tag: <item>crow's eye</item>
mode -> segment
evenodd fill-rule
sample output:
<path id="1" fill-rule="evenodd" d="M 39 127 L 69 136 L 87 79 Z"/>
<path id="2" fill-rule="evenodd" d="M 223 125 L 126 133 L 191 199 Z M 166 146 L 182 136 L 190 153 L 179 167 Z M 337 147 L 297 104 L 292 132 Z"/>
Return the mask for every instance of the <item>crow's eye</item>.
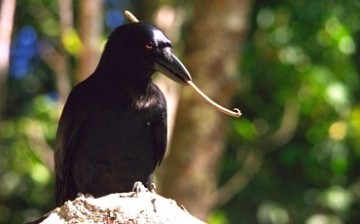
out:
<path id="1" fill-rule="evenodd" d="M 154 45 L 154 43 L 153 42 L 149 42 L 145 44 L 145 48 L 150 50 L 153 49 Z"/>

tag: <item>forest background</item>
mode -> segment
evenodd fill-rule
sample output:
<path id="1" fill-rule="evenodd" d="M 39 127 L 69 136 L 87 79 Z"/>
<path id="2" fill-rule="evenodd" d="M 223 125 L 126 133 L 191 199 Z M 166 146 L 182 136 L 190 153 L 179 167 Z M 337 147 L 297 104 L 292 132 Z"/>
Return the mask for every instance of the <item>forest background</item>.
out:
<path id="1" fill-rule="evenodd" d="M 174 50 L 188 68 L 198 86 L 212 98 L 223 105 L 240 108 L 243 114 L 239 119 L 226 117 L 208 106 L 187 87 L 182 87 L 157 74 L 155 81 L 162 87 L 168 98 L 170 131 L 168 153 L 156 176 L 159 194 L 175 199 L 196 216 L 213 224 L 234 223 L 311 223 L 360 223 L 360 2 L 356 0 L 331 0 L 323 1 L 301 0 L 204 0 L 200 1 L 152 0 L 139 1 L 115 0 L 2 0 L 0 5 L 0 223 L 20 223 L 34 219 L 54 208 L 54 179 L 52 155 L 57 124 L 62 107 L 71 88 L 90 74 L 96 65 L 107 37 L 115 27 L 128 22 L 123 15 L 124 10 L 131 10 L 140 20 L 156 24 L 170 37 L 174 44 Z"/>

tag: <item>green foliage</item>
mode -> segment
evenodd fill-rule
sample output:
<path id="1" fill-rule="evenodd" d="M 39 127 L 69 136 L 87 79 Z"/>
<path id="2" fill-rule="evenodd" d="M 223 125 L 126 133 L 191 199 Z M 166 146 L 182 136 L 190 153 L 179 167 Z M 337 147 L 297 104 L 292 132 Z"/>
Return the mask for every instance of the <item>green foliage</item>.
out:
<path id="1" fill-rule="evenodd" d="M 292 0 L 270 5 L 262 1 L 257 1 L 253 15 L 253 23 L 244 52 L 241 79 L 244 91 L 237 98 L 238 104 L 242 105 L 243 113 L 242 121 L 233 121 L 223 172 L 220 185 L 228 179 L 241 165 L 250 151 L 257 152 L 264 157 L 260 171 L 254 175 L 254 179 L 244 190 L 240 192 L 226 205 L 222 207 L 229 219 L 229 223 L 274 223 L 316 223 L 320 220 L 335 220 L 334 223 L 357 223 L 360 219 L 358 212 L 360 206 L 359 193 L 359 153 L 360 147 L 359 136 L 359 95 L 360 91 L 359 62 L 353 58 L 359 54 L 356 39 L 360 31 L 360 17 L 356 10 L 360 10 L 360 4 L 355 1 L 326 1 Z M 282 127 L 284 131 L 276 134 Z M 284 118 L 291 119 L 283 123 Z M 297 124 L 294 128 L 291 121 Z"/>
<path id="2" fill-rule="evenodd" d="M 245 169 L 244 162 L 253 151 L 259 158 L 260 170 L 243 170 L 251 181 L 226 204 L 216 210 L 209 219 L 211 223 L 358 223 L 360 219 L 359 181 L 360 137 L 360 85 L 359 70 L 360 4 L 358 0 L 334 1 L 289 0 L 272 3 L 265 1 L 255 1 L 247 42 L 242 51 L 240 90 L 235 101 L 242 108 L 243 116 L 239 119 L 233 119 L 229 126 L 229 137 L 222 167 L 219 185 L 223 185 L 238 169 Z M 53 175 L 51 163 L 51 156 L 60 108 L 54 96 L 56 77 L 43 60 L 38 57 L 30 61 L 33 66 L 22 79 L 10 78 L 8 85 L 9 96 L 7 117 L 0 125 L 0 223 L 22 223 L 48 211 L 53 208 Z M 57 9 L 57 1 L 47 0 L 18 1 L 15 22 L 14 37 L 26 26 L 34 29 L 39 40 L 37 47 L 44 43 L 51 44 L 57 50 L 61 41 L 72 60 L 80 52 L 81 44 L 77 30 L 69 30 L 61 39 Z M 186 4 L 186 9 L 191 9 L 191 2 L 177 4 Z"/>
<path id="3" fill-rule="evenodd" d="M 45 165 L 52 159 L 52 153 L 49 145 L 53 144 L 55 134 L 59 108 L 53 100 L 45 96 L 36 97 L 28 111 L 29 115 L 20 116 L 11 120 L 4 121 L 0 127 L 0 131 L 2 138 L 0 156 L 0 213 L 2 214 L 0 218 L 0 223 L 22 223 L 38 217 L 53 207 L 53 193 L 54 183 L 52 168 Z M 49 155 L 44 158 L 44 152 Z M 38 150 L 45 147 L 42 151 Z"/>
<path id="4" fill-rule="evenodd" d="M 212 224 L 224 224 L 228 223 L 228 221 L 226 215 L 223 211 L 213 211 L 207 223 Z"/>

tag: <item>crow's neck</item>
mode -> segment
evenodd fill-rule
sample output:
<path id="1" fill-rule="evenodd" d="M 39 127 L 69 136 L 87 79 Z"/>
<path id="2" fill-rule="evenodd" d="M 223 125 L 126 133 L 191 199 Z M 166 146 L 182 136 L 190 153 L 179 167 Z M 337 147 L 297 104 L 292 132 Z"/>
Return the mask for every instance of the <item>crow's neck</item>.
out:
<path id="1" fill-rule="evenodd" d="M 113 69 L 108 70 L 100 69 L 102 70 L 97 69 L 94 74 L 89 78 L 92 79 L 91 83 L 96 86 L 101 91 L 101 95 L 111 97 L 118 98 L 122 98 L 124 97 L 130 100 L 140 97 L 145 97 L 149 95 L 155 84 L 151 81 L 151 75 L 154 71 L 142 71 L 144 70 L 133 72 L 135 71 L 130 72 L 126 70 L 119 69 L 114 71 Z"/>

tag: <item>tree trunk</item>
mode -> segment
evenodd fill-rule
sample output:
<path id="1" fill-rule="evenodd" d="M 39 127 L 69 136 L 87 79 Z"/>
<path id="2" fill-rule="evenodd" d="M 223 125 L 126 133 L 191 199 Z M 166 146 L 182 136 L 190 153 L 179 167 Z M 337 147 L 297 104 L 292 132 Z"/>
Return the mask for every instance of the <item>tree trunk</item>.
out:
<path id="1" fill-rule="evenodd" d="M 79 7 L 80 11 L 79 18 L 79 31 L 80 37 L 82 44 L 82 49 L 78 60 L 75 78 L 76 82 L 80 82 L 89 76 L 94 71 L 97 64 L 98 64 L 101 50 L 100 47 L 100 38 L 103 28 L 103 0 L 81 0 Z"/>
<path id="2" fill-rule="evenodd" d="M 54 50 L 53 54 L 52 52 L 52 57 L 43 55 L 49 59 L 53 58 L 51 63 L 47 63 L 54 65 L 50 67 L 54 69 L 57 79 L 57 87 L 59 94 L 61 103 L 64 104 L 71 90 L 72 83 L 70 73 L 71 68 L 70 63 L 70 57 L 68 53 L 67 53 L 63 44 L 63 40 L 65 37 L 68 30 L 73 29 L 73 7 L 72 0 L 58 0 L 59 13 L 60 25 L 61 47 L 56 55 Z"/>
<path id="3" fill-rule="evenodd" d="M 0 15 L 0 73 L 0 122 L 3 118 L 3 113 L 5 112 L 6 98 L 6 86 L 8 71 L 9 64 L 10 48 L 11 38 L 13 26 L 13 21 L 15 10 L 16 0 L 2 0 L 1 4 Z"/>
<path id="4" fill-rule="evenodd" d="M 176 200 L 181 203 L 193 214 L 201 219 L 206 220 L 213 207 L 215 198 L 211 197 L 216 189 L 218 164 L 224 150 L 224 143 L 226 122 L 228 118 L 206 104 L 190 88 L 185 87 L 180 100 L 172 141 L 170 148 L 170 153 L 159 170 L 159 189 L 162 195 Z M 205 1 L 195 1 L 194 14 L 188 31 L 185 56 L 185 64 L 192 75 L 194 82 L 209 96 L 220 104 L 227 106 L 231 105 L 231 100 L 237 88 L 236 84 L 240 49 L 245 38 L 247 19 L 251 6 L 251 0 L 209 0 Z"/>

